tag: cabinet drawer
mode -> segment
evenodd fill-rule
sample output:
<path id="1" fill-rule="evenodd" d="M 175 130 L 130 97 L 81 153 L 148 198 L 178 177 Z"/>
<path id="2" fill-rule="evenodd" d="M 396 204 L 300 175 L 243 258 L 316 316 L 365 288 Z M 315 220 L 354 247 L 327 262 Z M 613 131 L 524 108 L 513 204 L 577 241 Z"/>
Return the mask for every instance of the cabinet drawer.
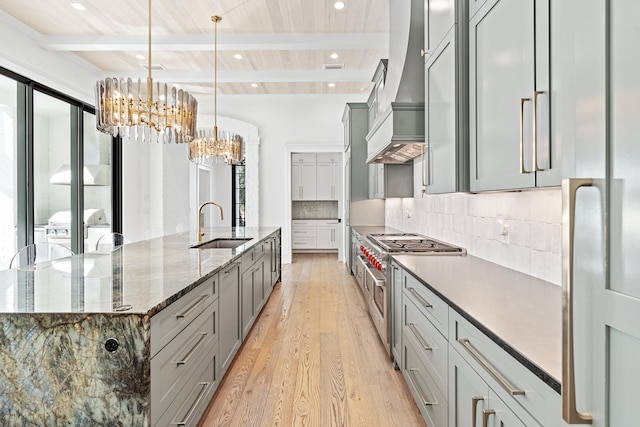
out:
<path id="1" fill-rule="evenodd" d="M 151 346 L 151 357 L 153 357 L 164 347 L 209 305 L 217 298 L 218 293 L 217 286 L 218 275 L 216 274 L 160 312 L 153 316 L 150 321 Z"/>
<path id="2" fill-rule="evenodd" d="M 448 372 L 448 344 L 446 338 L 442 336 L 428 319 L 419 310 L 411 301 L 404 301 L 404 312 L 403 333 L 406 340 L 411 340 L 419 355 L 443 395 L 448 396 L 447 378 Z"/>
<path id="3" fill-rule="evenodd" d="M 316 227 L 293 227 L 292 230 L 292 237 L 295 238 L 302 238 L 315 237 L 317 233 L 317 231 Z"/>
<path id="4" fill-rule="evenodd" d="M 410 341 L 403 340 L 404 367 L 402 373 L 428 426 L 447 426 L 448 403 L 439 388 L 435 386 L 435 380 L 430 376 L 429 372 L 422 362 L 419 354 Z"/>
<path id="5" fill-rule="evenodd" d="M 444 336 L 448 337 L 448 305 L 446 304 L 422 283 L 409 274 L 404 274 L 404 294 L 406 298 L 414 303 L 419 309 Z"/>
<path id="6" fill-rule="evenodd" d="M 152 384 L 151 389 L 151 400 L 155 409 L 151 412 L 156 414 L 171 403 L 176 396 L 177 392 L 183 388 L 187 379 L 191 376 L 204 359 L 211 357 L 214 346 L 218 340 L 217 332 L 215 327 L 217 310 L 217 303 L 208 306 L 206 310 L 192 322 L 161 351 L 151 359 Z"/>
<path id="7" fill-rule="evenodd" d="M 241 267 L 243 272 L 245 271 L 254 263 L 255 259 L 254 248 L 252 248 L 244 252 L 241 258 Z"/>
<path id="8" fill-rule="evenodd" d="M 292 240 L 292 248 L 295 249 L 315 249 L 316 247 L 316 241 L 315 237 L 313 238 L 300 238 L 294 237 Z"/>
<path id="9" fill-rule="evenodd" d="M 207 357 L 194 371 L 180 390 L 176 390 L 177 394 L 174 399 L 166 408 L 161 418 L 156 422 L 152 419 L 153 426 L 169 426 L 173 425 L 196 426 L 207 407 L 218 385 L 219 380 L 216 370 L 216 358 L 215 357 Z M 218 351 L 218 346 L 217 342 L 214 346 L 211 354 L 217 355 Z"/>
<path id="10" fill-rule="evenodd" d="M 450 328 L 451 334 L 449 341 L 451 345 L 472 367 L 496 393 L 521 419 L 525 419 L 527 415 L 520 415 L 518 409 L 525 411 L 544 423 L 544 417 L 550 402 L 547 401 L 548 392 L 554 392 L 530 371 L 490 339 L 458 314 L 452 311 Z M 512 394 L 507 388 L 524 391 L 524 394 Z"/>
<path id="11" fill-rule="evenodd" d="M 316 153 L 292 153 L 292 162 L 299 163 L 315 163 L 316 161 Z"/>

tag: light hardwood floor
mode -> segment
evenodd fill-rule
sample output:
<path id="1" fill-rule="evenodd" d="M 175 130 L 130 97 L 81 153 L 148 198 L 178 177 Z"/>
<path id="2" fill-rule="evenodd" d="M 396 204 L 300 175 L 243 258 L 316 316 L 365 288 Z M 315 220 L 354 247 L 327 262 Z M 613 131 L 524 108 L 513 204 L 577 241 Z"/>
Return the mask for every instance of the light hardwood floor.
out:
<path id="1" fill-rule="evenodd" d="M 364 299 L 354 278 L 349 273 L 345 264 L 338 262 L 336 254 L 294 254 L 292 265 L 283 265 L 282 282 L 276 285 L 270 298 L 225 377 L 201 422 L 202 426 L 425 426 L 424 422 L 399 371 L 395 371 L 390 360 L 385 352 L 365 309 Z"/>

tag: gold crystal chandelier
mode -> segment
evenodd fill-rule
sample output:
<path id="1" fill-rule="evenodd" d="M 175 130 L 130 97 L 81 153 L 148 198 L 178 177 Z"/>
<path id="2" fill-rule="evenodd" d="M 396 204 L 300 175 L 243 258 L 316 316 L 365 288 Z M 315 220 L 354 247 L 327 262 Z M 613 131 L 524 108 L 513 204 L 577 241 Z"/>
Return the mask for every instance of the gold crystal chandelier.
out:
<path id="1" fill-rule="evenodd" d="M 97 82 L 95 87 L 96 107 L 96 126 L 99 131 L 115 136 L 120 136 L 151 141 L 170 143 L 187 143 L 193 141 L 196 135 L 197 101 L 191 94 L 174 86 L 169 89 L 167 85 L 152 80 L 151 45 L 151 0 L 148 0 L 148 75 L 146 84 L 139 79 L 135 82 L 130 78 L 106 78 Z"/>
<path id="2" fill-rule="evenodd" d="M 214 38 L 214 125 L 213 129 L 199 130 L 198 137 L 189 143 L 189 160 L 197 164 L 209 165 L 222 160 L 226 163 L 231 164 L 241 164 L 244 160 L 244 142 L 242 137 L 234 132 L 226 131 L 219 131 L 217 125 L 217 24 L 223 19 L 219 16 L 216 15 L 211 17 L 215 27 Z"/>

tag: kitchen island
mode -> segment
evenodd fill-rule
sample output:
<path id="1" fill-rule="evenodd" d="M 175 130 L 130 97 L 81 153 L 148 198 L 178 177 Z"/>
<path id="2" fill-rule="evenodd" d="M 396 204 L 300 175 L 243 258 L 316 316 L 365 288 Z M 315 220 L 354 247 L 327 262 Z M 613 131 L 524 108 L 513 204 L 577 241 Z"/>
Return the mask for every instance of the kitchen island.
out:
<path id="1" fill-rule="evenodd" d="M 197 421 L 196 413 L 206 407 L 220 378 L 220 359 L 217 355 L 221 319 L 240 318 L 243 298 L 239 282 L 242 263 L 255 265 L 263 258 L 270 268 L 262 270 L 260 297 L 254 286 L 250 300 L 267 299 L 274 280 L 279 280 L 280 228 L 212 228 L 203 238 L 204 242 L 217 238 L 248 240 L 236 248 L 192 249 L 195 233 L 186 232 L 129 244 L 111 252 L 91 252 L 67 258 L 33 269 L 0 271 L 0 425 L 109 425 L 144 426 L 165 422 L 172 403 L 166 395 L 193 395 L 181 382 L 167 384 L 168 375 L 157 376 L 154 371 L 166 372 L 161 362 L 166 358 L 178 369 L 185 369 L 191 360 L 198 365 L 183 373 L 171 374 L 180 377 L 203 377 L 211 371 L 212 380 L 196 383 L 203 386 L 193 396 L 194 405 L 177 405 L 174 409 L 179 422 L 189 417 L 189 424 Z M 231 266 L 236 266 L 236 289 L 231 290 L 235 306 L 226 305 L 224 315 L 218 313 L 219 276 Z M 182 358 L 165 355 L 172 345 L 184 353 Z M 193 328 L 196 341 L 189 336 L 180 343 L 177 338 Z"/>

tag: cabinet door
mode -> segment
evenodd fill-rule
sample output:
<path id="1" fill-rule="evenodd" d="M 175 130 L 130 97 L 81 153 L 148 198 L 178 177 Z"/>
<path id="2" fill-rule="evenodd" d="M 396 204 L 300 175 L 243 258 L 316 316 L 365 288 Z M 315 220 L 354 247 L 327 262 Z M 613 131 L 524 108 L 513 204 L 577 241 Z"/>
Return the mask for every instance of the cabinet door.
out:
<path id="1" fill-rule="evenodd" d="M 243 340 L 247 335 L 252 323 L 254 315 L 254 306 L 253 308 L 254 301 L 253 296 L 254 280 L 254 272 L 255 266 L 253 266 L 242 274 L 242 278 L 241 307 L 240 313 L 241 317 L 242 337 Z"/>
<path id="2" fill-rule="evenodd" d="M 336 194 L 336 186 L 334 176 L 334 168 L 333 163 L 318 163 L 316 171 L 317 180 L 316 184 L 317 192 L 317 200 L 332 200 L 337 199 Z"/>
<path id="3" fill-rule="evenodd" d="M 449 347 L 449 427 L 479 427 L 484 425 L 482 422 L 483 410 L 487 409 L 487 405 L 489 397 L 489 388 L 479 375 L 466 363 L 453 347 Z"/>
<path id="4" fill-rule="evenodd" d="M 220 369 L 221 375 L 227 370 L 241 343 L 240 312 L 240 265 L 237 263 L 233 263 L 219 273 L 219 331 Z"/>
<path id="5" fill-rule="evenodd" d="M 456 35 L 452 30 L 438 48 L 428 58 L 425 65 L 425 106 L 426 122 L 425 137 L 428 142 L 425 148 L 425 154 L 422 160 L 422 184 L 426 193 L 433 194 L 456 191 L 456 180 L 457 164 L 456 159 L 457 126 L 456 113 L 457 109 L 456 96 Z"/>
<path id="6" fill-rule="evenodd" d="M 316 170 L 315 153 L 292 153 L 291 176 L 291 194 L 292 200 L 316 200 Z"/>
<path id="7" fill-rule="evenodd" d="M 265 279 L 265 273 L 268 273 L 265 269 L 265 256 L 264 256 L 256 262 L 255 270 L 253 272 L 253 312 L 254 318 L 258 314 L 263 305 L 265 292 L 264 293 Z"/>
<path id="8" fill-rule="evenodd" d="M 488 0 L 470 21 L 469 65 L 470 69 L 470 129 L 471 191 L 529 188 L 536 186 L 536 169 L 551 169 L 557 166 L 551 157 L 549 118 L 549 30 L 548 1 L 534 0 Z M 540 185 L 556 185 L 560 183 L 558 173 L 549 171 L 541 173 L 548 175 L 545 180 L 542 175 Z"/>
<path id="9" fill-rule="evenodd" d="M 391 343 L 393 358 L 398 368 L 402 369 L 402 357 L 401 353 L 402 345 L 402 325 L 403 327 L 402 314 L 403 309 L 402 302 L 402 279 L 403 271 L 396 263 L 392 262 L 391 265 L 391 304 L 392 314 Z"/>
<path id="10" fill-rule="evenodd" d="M 334 226 L 318 226 L 316 230 L 317 243 L 316 247 L 319 249 L 331 249 L 334 245 L 333 237 L 334 235 Z"/>
<path id="11" fill-rule="evenodd" d="M 455 21 L 454 18 L 454 4 L 456 0 L 424 0 L 424 36 L 425 44 L 424 49 L 426 52 L 425 56 L 427 57 L 432 54 L 453 26 Z"/>

